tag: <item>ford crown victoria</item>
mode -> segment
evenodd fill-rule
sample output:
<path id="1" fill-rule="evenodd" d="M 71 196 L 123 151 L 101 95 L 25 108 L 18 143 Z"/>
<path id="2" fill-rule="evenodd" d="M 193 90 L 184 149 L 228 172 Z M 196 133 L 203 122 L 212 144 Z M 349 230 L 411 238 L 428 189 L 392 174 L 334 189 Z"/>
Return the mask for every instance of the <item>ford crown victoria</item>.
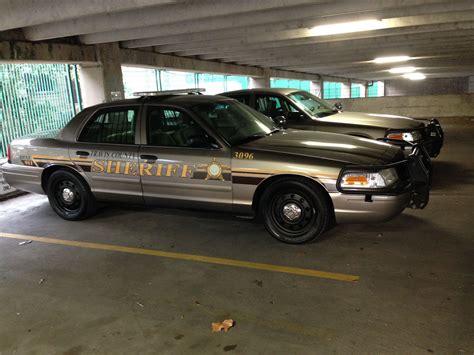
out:
<path id="1" fill-rule="evenodd" d="M 107 103 L 87 108 L 81 112 L 60 131 L 14 140 L 8 148 L 8 162 L 1 167 L 7 183 L 18 189 L 47 195 L 53 210 L 65 220 L 81 220 L 95 213 L 98 201 L 108 201 L 182 208 L 205 209 L 258 216 L 272 236 L 286 243 L 301 243 L 317 238 L 333 223 L 374 222 L 387 220 L 401 213 L 406 207 L 423 208 L 428 203 L 429 190 L 427 170 L 416 148 L 407 159 L 397 147 L 368 139 L 330 133 L 277 129 L 272 120 L 235 100 L 220 96 L 162 94 L 158 96 L 145 95 L 139 98 Z"/>

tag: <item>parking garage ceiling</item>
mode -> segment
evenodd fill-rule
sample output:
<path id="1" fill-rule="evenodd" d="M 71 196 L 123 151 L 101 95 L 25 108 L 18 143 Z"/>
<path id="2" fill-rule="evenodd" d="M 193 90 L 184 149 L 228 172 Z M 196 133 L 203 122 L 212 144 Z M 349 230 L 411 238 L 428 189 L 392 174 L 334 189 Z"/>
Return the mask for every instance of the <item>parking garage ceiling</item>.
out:
<path id="1" fill-rule="evenodd" d="M 399 66 L 413 68 L 429 77 L 449 77 L 474 75 L 474 1 L 386 0 L 329 1 L 315 0 L 83 0 L 0 0 L 0 31 L 17 30 L 29 41 L 57 41 L 71 36 L 81 43 L 89 45 L 102 43 L 119 42 L 122 48 L 133 48 L 213 61 L 365 80 L 381 80 L 397 77 L 401 74 L 388 71 Z M 374 63 L 376 57 L 408 56 L 403 63 Z"/>

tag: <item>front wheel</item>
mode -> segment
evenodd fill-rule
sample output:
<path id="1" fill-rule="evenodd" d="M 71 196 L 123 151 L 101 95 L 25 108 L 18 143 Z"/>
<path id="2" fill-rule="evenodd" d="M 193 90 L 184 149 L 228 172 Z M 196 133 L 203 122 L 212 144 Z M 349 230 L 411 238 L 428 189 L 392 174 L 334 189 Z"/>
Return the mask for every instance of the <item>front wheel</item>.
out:
<path id="1" fill-rule="evenodd" d="M 268 232 L 274 237 L 280 241 L 293 244 L 298 244 L 314 240 L 320 236 L 327 228 L 329 224 L 331 214 L 330 205 L 328 198 L 320 188 L 295 179 L 286 179 L 274 183 L 267 188 L 262 196 L 260 204 L 260 212 L 265 226 Z"/>
<path id="2" fill-rule="evenodd" d="M 53 173 L 49 178 L 47 184 L 47 195 L 52 209 L 62 218 L 68 220 L 78 220 L 86 218 L 96 212 L 96 201 L 89 188 L 85 182 L 74 174 L 68 171 L 60 170 Z"/>

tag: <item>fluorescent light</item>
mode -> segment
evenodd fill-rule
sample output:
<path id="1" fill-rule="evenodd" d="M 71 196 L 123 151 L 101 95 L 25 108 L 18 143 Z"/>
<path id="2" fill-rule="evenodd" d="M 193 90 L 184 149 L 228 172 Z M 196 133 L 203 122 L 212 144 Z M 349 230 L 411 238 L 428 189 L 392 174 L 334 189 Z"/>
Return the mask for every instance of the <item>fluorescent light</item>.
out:
<path id="1" fill-rule="evenodd" d="M 380 57 L 373 60 L 374 63 L 381 64 L 386 63 L 401 62 L 409 60 L 411 58 L 408 56 L 392 56 L 388 57 Z"/>
<path id="2" fill-rule="evenodd" d="M 411 73 L 416 71 L 416 68 L 412 66 L 408 66 L 404 67 L 398 67 L 390 69 L 389 72 L 393 74 L 398 74 Z"/>
<path id="3" fill-rule="evenodd" d="M 426 78 L 426 76 L 424 74 L 420 73 L 406 73 L 408 74 L 404 74 L 403 77 L 410 80 L 422 80 Z"/>
<path id="4" fill-rule="evenodd" d="M 373 30 L 385 28 L 388 26 L 382 20 L 365 20 L 363 21 L 358 21 L 342 23 L 316 26 L 310 29 L 310 34 L 313 36 L 322 36 L 339 34 L 357 32 Z"/>

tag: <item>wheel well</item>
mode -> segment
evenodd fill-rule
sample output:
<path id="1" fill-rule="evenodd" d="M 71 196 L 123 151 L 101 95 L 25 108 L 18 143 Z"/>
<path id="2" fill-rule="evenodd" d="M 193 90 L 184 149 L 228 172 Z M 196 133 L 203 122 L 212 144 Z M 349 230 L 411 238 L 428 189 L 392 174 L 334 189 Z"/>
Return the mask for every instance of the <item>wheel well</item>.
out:
<path id="1" fill-rule="evenodd" d="M 265 189 L 274 183 L 285 179 L 289 179 L 297 180 L 314 187 L 318 189 L 326 196 L 327 202 L 333 212 L 333 217 L 335 220 L 334 211 L 334 207 L 331 199 L 327 191 L 322 184 L 311 178 L 299 175 L 286 174 L 282 175 L 278 175 L 265 179 L 262 183 L 258 185 L 253 197 L 252 206 L 253 211 L 258 215 L 259 207 L 259 203 Z"/>
<path id="2" fill-rule="evenodd" d="M 90 188 L 88 184 L 82 176 L 74 169 L 68 166 L 60 165 L 53 165 L 44 169 L 44 170 L 41 177 L 41 185 L 44 192 L 46 193 L 47 183 L 48 180 L 51 175 L 55 172 L 60 170 L 64 170 L 72 173 L 86 184 L 86 186 Z"/>

